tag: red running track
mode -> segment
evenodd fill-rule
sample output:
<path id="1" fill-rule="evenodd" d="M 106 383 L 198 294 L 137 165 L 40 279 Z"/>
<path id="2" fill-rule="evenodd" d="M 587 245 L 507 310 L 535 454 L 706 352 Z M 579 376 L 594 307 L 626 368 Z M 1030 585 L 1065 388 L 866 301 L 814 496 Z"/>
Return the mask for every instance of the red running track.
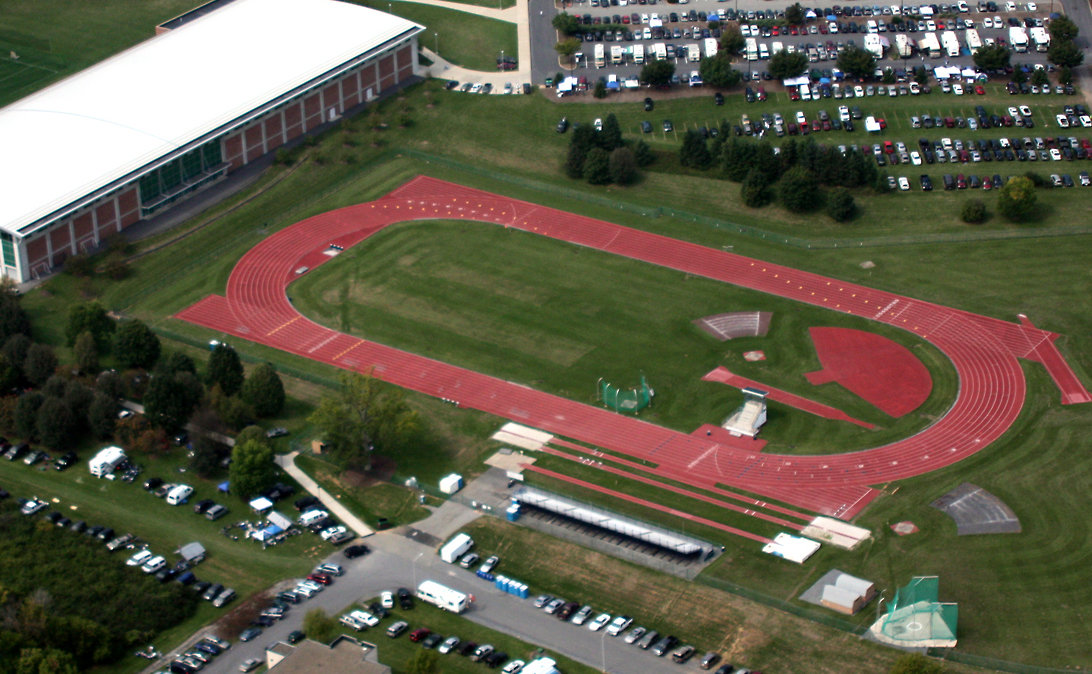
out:
<path id="1" fill-rule="evenodd" d="M 418 177 L 381 199 L 317 215 L 271 235 L 248 252 L 232 271 L 225 296 L 210 296 L 176 315 L 183 320 L 346 369 L 371 372 L 386 381 L 553 433 L 658 464 L 655 474 L 703 488 L 729 487 L 847 520 L 854 516 L 878 493 L 868 486 L 909 477 L 945 467 L 975 453 L 999 437 L 1016 419 L 1025 398 L 1025 382 L 1017 357 L 1040 357 L 1053 333 L 992 319 L 913 299 L 425 177 Z M 470 220 L 507 226 L 901 327 L 931 341 L 950 358 L 958 373 L 960 388 L 952 408 L 937 422 L 913 437 L 867 451 L 825 456 L 782 456 L 722 445 L 710 438 L 682 433 L 334 331 L 306 319 L 292 305 L 285 292 L 301 267 L 315 268 L 332 258 L 323 253 L 333 244 L 348 248 L 392 223 L 440 218 Z M 1056 381 L 1068 371 L 1074 396 L 1088 395 L 1062 360 L 1043 359 Z"/>

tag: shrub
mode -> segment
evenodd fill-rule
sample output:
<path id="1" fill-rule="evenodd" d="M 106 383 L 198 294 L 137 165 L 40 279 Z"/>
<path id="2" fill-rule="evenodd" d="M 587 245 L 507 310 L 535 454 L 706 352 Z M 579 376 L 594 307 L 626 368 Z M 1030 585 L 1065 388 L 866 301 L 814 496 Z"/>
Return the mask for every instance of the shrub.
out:
<path id="1" fill-rule="evenodd" d="M 827 206 L 827 214 L 833 219 L 838 222 L 845 222 L 853 218 L 857 212 L 857 207 L 853 197 L 848 190 L 841 188 L 835 188 L 829 195 Z"/>
<path id="2" fill-rule="evenodd" d="M 971 199 L 964 203 L 961 209 L 960 217 L 963 222 L 970 224 L 978 224 L 984 222 L 987 218 L 987 213 L 985 203 L 978 199 Z"/>

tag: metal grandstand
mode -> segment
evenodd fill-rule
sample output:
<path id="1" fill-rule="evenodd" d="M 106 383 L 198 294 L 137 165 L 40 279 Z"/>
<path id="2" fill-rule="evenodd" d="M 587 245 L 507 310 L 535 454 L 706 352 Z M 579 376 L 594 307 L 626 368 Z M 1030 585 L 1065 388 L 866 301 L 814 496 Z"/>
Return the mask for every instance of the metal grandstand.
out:
<path id="1" fill-rule="evenodd" d="M 603 510 L 530 487 L 522 487 L 512 495 L 512 499 L 523 504 L 558 514 L 584 523 L 589 524 L 635 539 L 647 544 L 663 548 L 680 555 L 705 557 L 714 554 L 717 548 L 713 544 L 656 527 Z"/>

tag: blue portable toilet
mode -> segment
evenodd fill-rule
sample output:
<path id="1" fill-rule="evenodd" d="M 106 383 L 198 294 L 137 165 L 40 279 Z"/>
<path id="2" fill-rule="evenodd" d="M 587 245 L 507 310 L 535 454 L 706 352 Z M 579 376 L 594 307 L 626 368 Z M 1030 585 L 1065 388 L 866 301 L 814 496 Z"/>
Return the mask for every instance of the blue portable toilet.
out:
<path id="1" fill-rule="evenodd" d="M 514 522 L 518 520 L 521 514 L 521 509 L 519 503 L 514 503 L 506 509 L 506 517 L 507 521 Z"/>

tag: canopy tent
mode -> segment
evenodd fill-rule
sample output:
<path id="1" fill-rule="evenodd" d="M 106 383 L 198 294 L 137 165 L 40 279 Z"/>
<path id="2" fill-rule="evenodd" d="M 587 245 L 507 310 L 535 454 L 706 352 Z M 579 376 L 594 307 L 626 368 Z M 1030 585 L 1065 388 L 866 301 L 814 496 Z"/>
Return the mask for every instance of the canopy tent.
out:
<path id="1" fill-rule="evenodd" d="M 783 85 L 787 87 L 794 86 L 798 86 L 810 83 L 810 79 L 806 75 L 793 78 L 785 79 L 783 81 Z"/>
<path id="2" fill-rule="evenodd" d="M 205 548 L 198 542 L 192 542 L 181 547 L 178 553 L 186 562 L 195 564 L 203 560 L 206 554 Z"/>
<path id="3" fill-rule="evenodd" d="M 249 503 L 250 507 L 257 513 L 261 513 L 272 508 L 273 504 L 270 500 L 264 497 L 258 497 Z"/>
<path id="4" fill-rule="evenodd" d="M 256 540 L 263 542 L 283 532 L 282 528 L 274 524 L 271 524 L 264 529 L 253 534 L 252 537 Z"/>
<path id="5" fill-rule="evenodd" d="M 225 481 L 218 485 L 218 491 L 222 493 L 229 493 L 229 482 Z"/>
<path id="6" fill-rule="evenodd" d="M 278 526 L 283 530 L 286 530 L 293 525 L 292 521 L 288 518 L 275 511 L 268 513 L 268 518 L 271 524 Z"/>

